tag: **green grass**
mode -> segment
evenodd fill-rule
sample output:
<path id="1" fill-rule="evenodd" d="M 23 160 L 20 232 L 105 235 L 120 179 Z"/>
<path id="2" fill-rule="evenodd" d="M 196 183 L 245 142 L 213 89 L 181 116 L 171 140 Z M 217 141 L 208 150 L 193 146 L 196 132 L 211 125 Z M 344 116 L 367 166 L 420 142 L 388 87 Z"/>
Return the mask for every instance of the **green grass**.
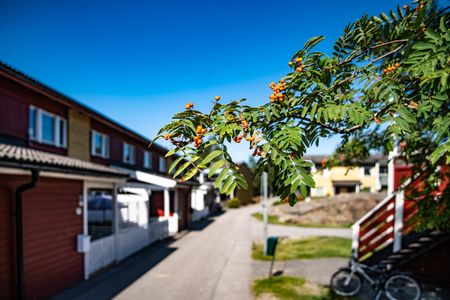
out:
<path id="1" fill-rule="evenodd" d="M 278 216 L 274 215 L 268 215 L 268 220 L 269 224 L 279 225 L 292 226 L 300 227 L 319 228 L 350 228 L 352 224 L 332 224 L 310 223 L 302 223 L 284 222 L 280 221 Z M 261 221 L 263 220 L 263 215 L 259 212 L 257 212 L 252 214 L 252 218 L 253 217 L 258 220 Z"/>
<path id="2" fill-rule="evenodd" d="M 328 291 L 328 290 L 318 285 L 305 282 L 305 279 L 300 277 L 294 277 L 283 276 L 279 277 L 275 277 L 255 280 L 252 286 L 253 292 L 256 297 L 266 294 L 269 294 L 279 299 L 288 300 L 320 300 L 343 299 L 331 296 Z"/>
<path id="3" fill-rule="evenodd" d="M 311 237 L 299 239 L 288 239 L 279 241 L 276 252 L 276 260 L 282 260 L 307 259 L 316 258 L 339 257 L 349 257 L 351 249 L 351 240 L 345 238 L 321 236 L 319 237 Z M 259 243 L 254 243 L 252 249 L 252 258 L 256 260 L 271 260 L 273 257 L 263 255 L 263 245 Z"/>

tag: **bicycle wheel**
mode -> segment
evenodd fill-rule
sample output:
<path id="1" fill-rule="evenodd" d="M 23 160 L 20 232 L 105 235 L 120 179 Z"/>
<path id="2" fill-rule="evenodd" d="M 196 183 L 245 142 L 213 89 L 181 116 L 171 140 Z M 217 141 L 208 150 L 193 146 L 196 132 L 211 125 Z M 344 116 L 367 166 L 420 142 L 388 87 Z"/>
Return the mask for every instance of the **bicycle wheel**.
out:
<path id="1" fill-rule="evenodd" d="M 388 277 L 384 284 L 384 288 L 386 296 L 391 300 L 417 300 L 420 298 L 421 292 L 419 284 L 411 277 L 405 274 L 395 274 Z"/>
<path id="2" fill-rule="evenodd" d="M 330 282 L 331 291 L 338 295 L 343 296 L 353 296 L 357 294 L 361 288 L 361 279 L 355 274 L 351 275 L 351 270 L 347 268 L 339 270 L 332 275 Z"/>

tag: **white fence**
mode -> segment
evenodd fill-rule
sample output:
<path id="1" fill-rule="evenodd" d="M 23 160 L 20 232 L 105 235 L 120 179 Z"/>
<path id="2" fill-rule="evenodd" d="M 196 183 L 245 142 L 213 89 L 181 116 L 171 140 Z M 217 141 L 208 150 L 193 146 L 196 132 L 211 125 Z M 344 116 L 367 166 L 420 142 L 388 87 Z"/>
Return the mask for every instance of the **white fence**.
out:
<path id="1" fill-rule="evenodd" d="M 168 237 L 169 233 L 169 224 L 167 220 L 160 221 L 155 220 L 144 226 L 131 227 L 124 229 L 118 233 L 96 240 L 91 242 L 90 249 L 86 254 L 86 260 L 87 274 L 89 275 L 117 261 L 120 261 L 156 241 Z"/>

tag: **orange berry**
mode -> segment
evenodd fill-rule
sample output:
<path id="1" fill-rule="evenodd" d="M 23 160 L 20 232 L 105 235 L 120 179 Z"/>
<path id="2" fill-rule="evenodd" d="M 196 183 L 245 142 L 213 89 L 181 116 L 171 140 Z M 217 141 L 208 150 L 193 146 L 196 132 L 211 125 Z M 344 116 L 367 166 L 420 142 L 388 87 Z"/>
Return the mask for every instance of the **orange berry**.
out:
<path id="1" fill-rule="evenodd" d="M 302 58 L 300 57 L 298 58 L 296 58 L 295 62 L 297 62 L 297 63 L 302 61 Z"/>
<path id="2" fill-rule="evenodd" d="M 298 67 L 297 66 L 296 71 L 301 72 L 304 70 L 300 67 Z"/>
<path id="3" fill-rule="evenodd" d="M 395 67 L 399 68 L 397 67 L 400 67 L 400 63 L 396 63 L 395 66 Z"/>
<path id="4" fill-rule="evenodd" d="M 272 97 L 270 100 L 271 104 L 272 103 L 275 101 Z"/>
<path id="5" fill-rule="evenodd" d="M 201 138 L 200 137 L 197 141 L 197 142 L 199 145 L 203 143 L 201 142 L 203 142 Z"/>
<path id="6" fill-rule="evenodd" d="M 280 83 L 284 83 L 284 79 L 282 79 L 281 78 Z"/>
<path id="7" fill-rule="evenodd" d="M 376 125 L 377 124 L 381 124 L 382 122 L 383 121 L 379 118 L 375 118 Z"/>
<path id="8" fill-rule="evenodd" d="M 207 132 L 207 131 L 204 127 L 201 131 L 202 134 L 203 132 L 203 134 Z"/>
<path id="9" fill-rule="evenodd" d="M 293 66 L 291 65 L 293 64 L 291 60 L 288 64 L 289 66 Z"/>
<path id="10" fill-rule="evenodd" d="M 215 99 L 217 101 L 219 101 L 220 100 L 220 96 L 216 96 Z"/>

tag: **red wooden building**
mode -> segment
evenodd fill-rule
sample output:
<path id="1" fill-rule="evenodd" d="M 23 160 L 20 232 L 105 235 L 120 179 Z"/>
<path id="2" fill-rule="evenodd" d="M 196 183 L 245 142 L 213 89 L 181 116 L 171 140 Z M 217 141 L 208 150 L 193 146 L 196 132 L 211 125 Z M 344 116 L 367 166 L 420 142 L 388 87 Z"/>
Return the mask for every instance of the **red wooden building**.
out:
<path id="1" fill-rule="evenodd" d="M 155 144 L 149 149 L 149 140 L 98 112 L 14 69 L 0 62 L 0 299 L 46 299 L 84 279 L 88 279 L 102 269 L 121 260 L 156 240 L 187 227 L 191 219 L 191 212 L 195 207 L 190 195 L 197 195 L 198 183 L 194 181 L 186 183 L 176 182 L 167 173 L 167 165 L 171 163 L 164 158 L 166 150 Z"/>

